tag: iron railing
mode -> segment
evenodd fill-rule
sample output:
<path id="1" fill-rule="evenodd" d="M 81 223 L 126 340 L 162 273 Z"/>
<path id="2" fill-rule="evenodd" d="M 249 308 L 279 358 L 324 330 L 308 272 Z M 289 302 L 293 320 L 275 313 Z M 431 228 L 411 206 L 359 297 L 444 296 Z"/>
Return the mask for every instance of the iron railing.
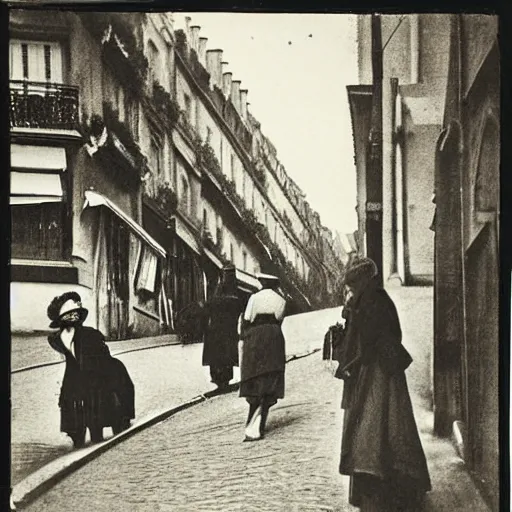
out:
<path id="1" fill-rule="evenodd" d="M 79 117 L 79 87 L 43 82 L 32 82 L 24 80 L 10 80 L 10 119 L 11 127 L 73 130 L 78 127 Z"/>

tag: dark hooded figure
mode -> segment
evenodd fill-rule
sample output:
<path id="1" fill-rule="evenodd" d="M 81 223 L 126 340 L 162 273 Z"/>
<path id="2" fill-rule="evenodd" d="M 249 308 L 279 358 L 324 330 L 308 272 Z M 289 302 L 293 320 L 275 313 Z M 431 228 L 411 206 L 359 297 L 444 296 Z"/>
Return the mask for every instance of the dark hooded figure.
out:
<path id="1" fill-rule="evenodd" d="M 346 270 L 345 283 L 351 295 L 345 306 L 347 319 L 343 353 L 336 376 L 345 380 L 342 407 L 345 411 L 339 472 L 351 476 L 351 481 L 349 502 L 365 512 L 411 512 L 421 509 L 423 497 L 431 488 L 429 473 L 416 424 L 404 372 L 412 360 L 402 343 L 402 333 L 396 308 L 388 294 L 376 281 L 377 267 L 370 258 L 360 258 Z"/>
<path id="2" fill-rule="evenodd" d="M 227 390 L 230 381 L 233 377 L 233 367 L 238 365 L 238 342 L 239 338 L 237 328 L 238 319 L 243 309 L 243 303 L 237 295 L 236 269 L 232 264 L 223 268 L 220 282 L 213 297 L 204 304 L 203 313 L 204 331 L 203 366 L 210 366 L 211 381 L 218 386 L 219 391 Z"/>
<path id="3" fill-rule="evenodd" d="M 118 360 L 111 356 L 103 334 L 94 328 L 82 326 L 89 312 L 82 307 L 80 295 L 75 292 L 68 292 L 54 298 L 48 308 L 48 316 L 51 320 L 50 327 L 60 329 L 48 336 L 49 345 L 55 350 L 65 356 L 66 365 L 59 400 L 59 405 L 61 412 L 61 431 L 67 433 L 72 439 L 75 447 L 84 446 L 86 430 L 89 427 L 91 442 L 101 442 L 103 438 L 103 428 L 111 426 L 115 435 L 130 426 L 130 419 L 134 418 L 134 386 L 124 365 Z"/>
<path id="4" fill-rule="evenodd" d="M 269 409 L 273 405 L 277 403 L 278 399 L 284 398 L 284 382 L 286 358 L 285 353 L 285 341 L 281 328 L 286 309 L 286 300 L 278 293 L 279 281 L 277 277 L 265 274 L 259 274 L 258 278 L 263 288 L 251 296 L 244 313 L 241 325 L 241 369 L 240 396 L 245 397 L 249 405 L 249 412 L 246 424 L 245 441 L 255 441 L 263 438 Z"/>

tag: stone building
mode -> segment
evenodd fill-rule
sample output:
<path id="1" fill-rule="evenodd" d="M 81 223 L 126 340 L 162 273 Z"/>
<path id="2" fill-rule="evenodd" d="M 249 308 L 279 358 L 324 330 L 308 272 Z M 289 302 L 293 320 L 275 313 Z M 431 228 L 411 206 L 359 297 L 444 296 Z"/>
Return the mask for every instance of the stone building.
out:
<path id="1" fill-rule="evenodd" d="M 432 397 L 435 433 L 442 436 L 454 435 L 461 455 L 493 510 L 499 510 L 499 415 L 498 400 L 499 378 L 499 239 L 500 67 L 497 17 L 488 15 L 413 14 L 381 16 L 383 57 L 382 134 L 383 156 L 383 270 L 385 282 L 396 276 L 406 285 L 433 283 L 434 287 L 434 341 L 432 351 Z M 359 58 L 361 84 L 348 88 L 353 123 L 358 185 L 359 241 L 364 253 L 366 216 L 371 213 L 366 207 L 366 185 L 372 104 L 371 43 L 370 16 L 359 16 Z"/>
<path id="2" fill-rule="evenodd" d="M 214 293 L 220 269 L 228 260 L 236 264 L 240 295 L 246 297 L 259 286 L 254 274 L 261 271 L 278 273 L 296 311 L 323 305 L 341 266 L 335 267 L 332 243 L 323 243 L 326 235 L 319 218 L 277 159 L 277 153 L 248 108 L 248 92 L 226 67 L 222 50 L 208 48 L 198 26 L 188 25 L 177 31 L 169 13 L 106 13 L 11 9 L 10 57 L 12 253 L 11 330 L 40 331 L 47 329 L 46 306 L 56 294 L 71 289 L 78 290 L 90 312 L 87 322 L 101 329 L 110 340 L 173 331 L 184 310 Z"/>

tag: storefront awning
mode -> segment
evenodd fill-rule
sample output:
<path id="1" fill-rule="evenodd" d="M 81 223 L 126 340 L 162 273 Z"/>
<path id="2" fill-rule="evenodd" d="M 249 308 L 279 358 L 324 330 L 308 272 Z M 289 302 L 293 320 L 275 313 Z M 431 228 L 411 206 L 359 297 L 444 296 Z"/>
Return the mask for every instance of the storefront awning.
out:
<path id="1" fill-rule="evenodd" d="M 20 205 L 21 204 L 37 204 L 49 202 L 58 202 L 62 201 L 63 192 L 61 180 L 59 174 L 30 173 L 18 172 L 11 172 L 10 204 Z"/>
<path id="2" fill-rule="evenodd" d="M 223 263 L 222 262 L 214 253 L 209 250 L 205 248 L 204 247 L 204 252 L 207 257 L 220 269 L 223 267 Z"/>
<path id="3" fill-rule="evenodd" d="M 39 146 L 27 145 L 11 144 L 11 168 L 16 169 L 28 169 L 47 170 L 62 171 L 66 170 L 67 165 L 66 160 L 66 153 L 64 148 L 60 147 Z"/>
<path id="4" fill-rule="evenodd" d="M 111 210 L 116 215 L 129 226 L 132 231 L 136 236 L 144 241 L 161 256 L 166 257 L 166 250 L 161 246 L 137 223 L 110 200 L 104 196 L 94 191 L 86 191 L 85 196 L 86 200 L 83 208 L 91 207 L 104 206 Z"/>
<path id="5" fill-rule="evenodd" d="M 183 221 L 176 217 L 176 223 L 175 221 L 176 229 L 176 233 L 181 240 L 195 252 L 199 255 L 201 252 L 198 243 L 192 233 L 188 229 Z"/>
<path id="6" fill-rule="evenodd" d="M 237 281 L 243 285 L 248 288 L 248 291 L 253 292 L 260 289 L 261 287 L 259 280 L 253 275 L 238 269 L 236 269 L 236 275 Z"/>

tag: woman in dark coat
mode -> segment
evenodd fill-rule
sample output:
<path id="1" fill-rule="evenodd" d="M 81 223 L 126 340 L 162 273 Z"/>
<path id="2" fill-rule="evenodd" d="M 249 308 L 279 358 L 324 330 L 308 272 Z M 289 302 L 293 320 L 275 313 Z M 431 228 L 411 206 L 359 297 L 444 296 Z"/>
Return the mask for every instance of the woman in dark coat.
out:
<path id="1" fill-rule="evenodd" d="M 350 503 L 365 512 L 412 512 L 420 507 L 424 494 L 431 489 L 430 477 L 415 420 L 406 381 L 405 372 L 412 360 L 401 343 L 402 335 L 396 308 L 386 291 L 376 283 L 377 269 L 375 263 L 367 258 L 360 258 L 346 272 L 345 282 L 352 295 L 345 308 L 347 320 L 342 361 L 336 376 L 345 380 L 342 405 L 345 410 L 342 445 L 339 469 L 340 473 L 351 476 Z"/>
<path id="2" fill-rule="evenodd" d="M 284 377 L 286 360 L 285 353 L 285 342 L 281 327 L 285 315 L 286 301 L 277 291 L 280 283 L 276 277 L 264 274 L 258 276 L 263 289 L 254 294 L 250 298 L 244 313 L 241 328 L 242 345 L 241 352 L 241 371 L 240 396 L 245 397 L 249 405 L 249 412 L 246 424 L 245 441 L 255 441 L 263 438 L 269 408 L 276 403 L 278 399 L 284 398 Z"/>
<path id="3" fill-rule="evenodd" d="M 134 386 L 124 365 L 118 360 L 111 356 L 103 335 L 100 331 L 82 325 L 89 313 L 81 304 L 81 297 L 75 292 L 67 292 L 53 300 L 48 309 L 48 315 L 51 320 L 50 327 L 59 327 L 58 331 L 49 335 L 48 340 L 51 347 L 66 357 L 66 366 L 59 399 L 59 405 L 61 412 L 61 431 L 67 433 L 72 439 L 75 447 L 82 447 L 85 441 L 86 428 L 89 428 L 92 442 L 99 442 L 103 440 L 103 428 L 111 425 L 114 435 L 129 427 L 131 419 L 135 417 L 134 406 Z"/>
<path id="4" fill-rule="evenodd" d="M 237 330 L 238 319 L 243 309 L 242 301 L 237 295 L 236 270 L 233 265 L 224 267 L 221 280 L 214 296 L 205 303 L 203 311 L 204 331 L 203 366 L 210 366 L 211 381 L 218 386 L 219 392 L 227 389 L 230 381 L 233 377 L 233 367 L 238 365 L 238 346 L 239 336 Z"/>

